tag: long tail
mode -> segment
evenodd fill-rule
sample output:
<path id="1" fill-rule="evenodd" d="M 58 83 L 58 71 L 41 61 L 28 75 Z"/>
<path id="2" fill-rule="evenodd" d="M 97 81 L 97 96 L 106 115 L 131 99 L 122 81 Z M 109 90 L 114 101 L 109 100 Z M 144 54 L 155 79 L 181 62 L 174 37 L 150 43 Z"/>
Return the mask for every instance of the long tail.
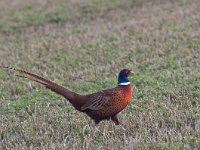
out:
<path id="1" fill-rule="evenodd" d="M 47 88 L 63 96 L 67 99 L 68 99 L 71 104 L 75 107 L 76 107 L 76 96 L 77 96 L 79 95 L 75 93 L 60 85 L 56 84 L 56 83 L 42 77 L 36 74 L 20 69 L 4 66 L 0 65 L 1 68 L 3 68 L 11 70 L 22 73 L 23 74 L 28 75 L 29 77 L 21 75 L 18 76 L 21 77 L 26 78 L 39 83 L 43 85 Z M 33 78 L 30 78 L 31 77 Z"/>

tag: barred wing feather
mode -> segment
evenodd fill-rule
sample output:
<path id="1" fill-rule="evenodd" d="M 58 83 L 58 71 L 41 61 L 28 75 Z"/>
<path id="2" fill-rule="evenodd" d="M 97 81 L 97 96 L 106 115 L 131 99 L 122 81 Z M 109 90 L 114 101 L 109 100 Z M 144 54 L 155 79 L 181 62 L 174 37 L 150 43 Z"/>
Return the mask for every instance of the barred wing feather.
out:
<path id="1" fill-rule="evenodd" d="M 87 103 L 86 103 L 81 107 L 81 111 L 82 109 L 83 111 L 87 109 L 94 110 L 98 110 L 102 109 L 104 105 L 108 102 L 112 95 L 105 95 L 102 91 L 101 93 L 97 93 L 92 95 L 91 96 Z"/>

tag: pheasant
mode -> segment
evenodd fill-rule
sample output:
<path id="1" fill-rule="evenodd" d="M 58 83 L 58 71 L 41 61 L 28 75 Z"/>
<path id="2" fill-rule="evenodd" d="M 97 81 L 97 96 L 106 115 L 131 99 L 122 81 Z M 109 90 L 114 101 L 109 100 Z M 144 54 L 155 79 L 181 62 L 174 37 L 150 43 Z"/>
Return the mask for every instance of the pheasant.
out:
<path id="1" fill-rule="evenodd" d="M 0 66 L 2 68 L 8 69 L 24 74 L 21 77 L 27 78 L 31 80 L 39 83 L 43 85 L 47 88 L 58 94 L 59 94 L 66 98 L 72 105 L 75 109 L 86 114 L 93 120 L 94 120 L 96 126 L 100 121 L 105 120 L 111 120 L 117 125 L 121 124 L 120 123 L 117 116 L 119 112 L 120 112 L 128 105 L 130 101 L 132 96 L 132 92 L 130 84 L 130 82 L 127 77 L 133 73 L 130 70 L 126 69 L 121 70 L 118 76 L 118 86 L 115 87 L 110 89 L 106 89 L 99 92 L 94 93 L 85 95 L 81 95 L 74 92 L 66 88 L 40 76 L 36 74 L 20 69 L 13 68 L 4 66 Z"/>

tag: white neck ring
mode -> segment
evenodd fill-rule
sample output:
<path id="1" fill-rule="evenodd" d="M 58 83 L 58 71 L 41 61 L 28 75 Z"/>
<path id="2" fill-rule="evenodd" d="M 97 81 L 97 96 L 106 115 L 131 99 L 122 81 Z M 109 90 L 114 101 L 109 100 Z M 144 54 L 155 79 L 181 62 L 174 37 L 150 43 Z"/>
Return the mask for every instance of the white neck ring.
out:
<path id="1" fill-rule="evenodd" d="M 117 84 L 119 85 L 129 85 L 131 83 L 129 82 L 123 82 L 121 83 Z"/>

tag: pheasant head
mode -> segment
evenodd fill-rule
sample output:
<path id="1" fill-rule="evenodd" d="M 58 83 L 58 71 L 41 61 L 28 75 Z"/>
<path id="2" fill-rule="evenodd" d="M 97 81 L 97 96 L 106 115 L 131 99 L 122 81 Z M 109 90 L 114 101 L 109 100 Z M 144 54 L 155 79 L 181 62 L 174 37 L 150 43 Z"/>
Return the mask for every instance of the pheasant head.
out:
<path id="1" fill-rule="evenodd" d="M 132 74 L 133 74 L 130 70 L 126 69 L 122 69 L 124 70 L 121 70 L 118 76 L 118 85 L 129 85 L 130 83 L 129 79 L 128 81 L 128 76 Z"/>

